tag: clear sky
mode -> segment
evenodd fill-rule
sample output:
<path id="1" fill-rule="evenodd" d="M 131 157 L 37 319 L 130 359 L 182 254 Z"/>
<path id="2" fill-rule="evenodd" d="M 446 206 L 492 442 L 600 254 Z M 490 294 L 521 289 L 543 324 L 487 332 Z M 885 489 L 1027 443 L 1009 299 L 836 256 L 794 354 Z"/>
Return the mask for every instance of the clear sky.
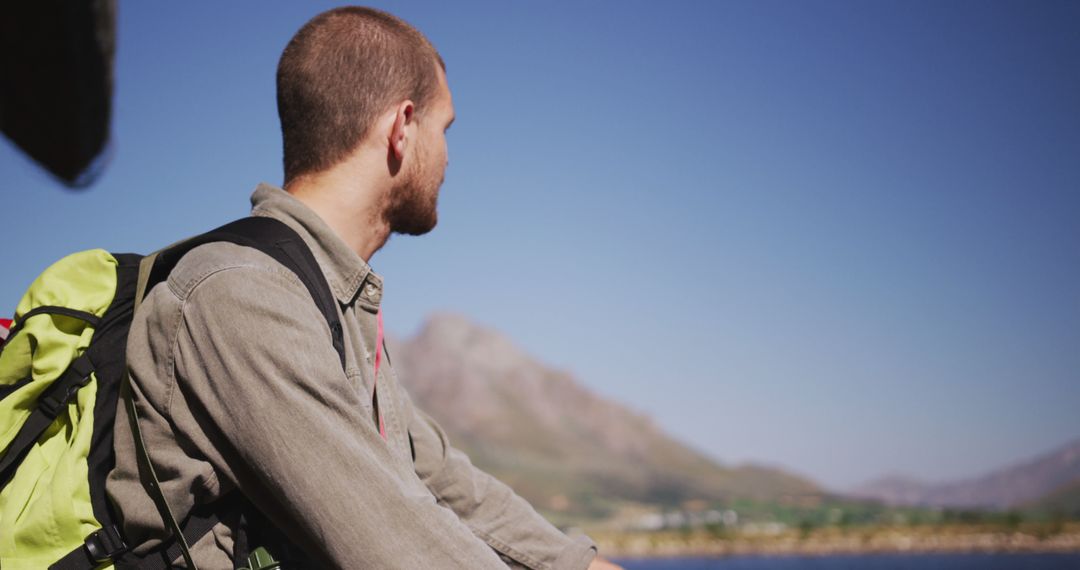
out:
<path id="1" fill-rule="evenodd" d="M 1063 1 L 875 2 L 405 2 L 381 5 L 425 31 L 446 61 L 458 117 L 449 134 L 450 164 L 440 201 L 440 226 L 425 238 L 396 237 L 371 262 L 387 279 L 386 310 L 389 328 L 407 336 L 433 311 L 456 311 L 502 331 L 539 359 L 573 372 L 592 390 L 653 416 L 663 428 L 726 463 L 753 461 L 784 465 L 837 489 L 892 471 L 936 480 L 969 475 L 1043 451 L 1080 436 L 1080 27 L 1080 3 Z M 53 259 L 89 247 L 145 252 L 244 215 L 257 182 L 281 183 L 280 144 L 274 97 L 275 62 L 292 32 L 329 4 L 310 2 L 139 2 L 120 0 L 111 163 L 94 187 L 76 193 L 63 189 L 5 140 L 0 145 L 0 195 L 6 228 L 1 254 L 0 313 L 11 313 L 24 287 Z"/>

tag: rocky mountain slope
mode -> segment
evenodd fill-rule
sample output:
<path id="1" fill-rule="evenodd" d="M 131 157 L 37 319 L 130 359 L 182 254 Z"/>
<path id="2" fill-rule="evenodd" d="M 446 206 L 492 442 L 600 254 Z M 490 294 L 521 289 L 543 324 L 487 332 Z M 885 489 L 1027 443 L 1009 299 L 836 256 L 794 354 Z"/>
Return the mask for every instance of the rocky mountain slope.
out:
<path id="1" fill-rule="evenodd" d="M 1080 440 L 1076 440 L 1055 450 L 1019 464 L 1000 469 L 976 478 L 938 484 L 931 484 L 899 477 L 881 479 L 855 489 L 852 494 L 860 497 L 877 499 L 892 505 L 910 505 L 963 508 L 983 508 L 1006 509 L 1032 503 L 1061 490 L 1071 483 L 1080 483 Z"/>
<path id="2" fill-rule="evenodd" d="M 391 358 L 401 380 L 421 409 L 432 415 L 446 430 L 453 444 L 467 451 L 477 465 L 501 478 L 540 509 L 589 517 L 603 517 L 625 503 L 672 506 L 693 500 L 719 501 L 745 497 L 763 500 L 818 495 L 821 489 L 808 480 L 777 469 L 750 465 L 725 467 L 665 434 L 648 418 L 590 392 L 568 374 L 551 369 L 527 355 L 502 335 L 454 315 L 439 315 L 430 319 L 415 338 L 390 341 Z"/>

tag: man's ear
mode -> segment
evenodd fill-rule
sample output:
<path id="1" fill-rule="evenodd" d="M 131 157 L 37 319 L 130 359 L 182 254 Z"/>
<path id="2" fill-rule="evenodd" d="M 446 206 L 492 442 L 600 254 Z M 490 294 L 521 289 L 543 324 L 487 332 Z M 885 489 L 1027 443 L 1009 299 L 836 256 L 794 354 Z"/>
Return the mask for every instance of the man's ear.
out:
<path id="1" fill-rule="evenodd" d="M 390 135 L 390 144 L 392 152 L 396 160 L 400 162 L 404 155 L 408 142 L 408 136 L 405 129 L 414 123 L 415 104 L 410 100 L 406 100 L 395 106 L 395 116 Z"/>

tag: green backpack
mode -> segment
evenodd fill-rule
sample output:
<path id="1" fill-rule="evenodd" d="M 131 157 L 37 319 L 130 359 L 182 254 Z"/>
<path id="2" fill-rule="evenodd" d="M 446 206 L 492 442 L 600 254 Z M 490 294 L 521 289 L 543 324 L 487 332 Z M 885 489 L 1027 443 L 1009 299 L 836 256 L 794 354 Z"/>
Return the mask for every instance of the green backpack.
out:
<path id="1" fill-rule="evenodd" d="M 177 522 L 161 493 L 150 457 L 143 446 L 129 390 L 125 356 L 127 334 L 135 308 L 153 285 L 162 281 L 185 253 L 204 243 L 224 241 L 259 249 L 293 271 L 305 285 L 329 324 L 335 346 L 344 368 L 344 343 L 335 301 L 318 264 L 300 237 L 285 224 L 270 218 L 250 216 L 150 255 L 112 254 L 98 248 L 73 254 L 54 263 L 35 280 L 17 306 L 14 323 L 0 350 L 0 531 L 0 568 L 7 570 L 81 570 L 114 566 L 118 568 L 159 568 L 182 556 L 190 568 L 196 568 L 187 549 L 220 521 L 216 514 L 194 515 Z M 152 554 L 136 558 L 123 538 L 121 522 L 105 495 L 105 479 L 114 465 L 113 426 L 117 403 L 123 400 L 130 414 L 143 486 L 154 500 L 171 537 Z M 246 560 L 252 570 L 278 567 L 263 549 L 235 553 L 238 565 Z"/>

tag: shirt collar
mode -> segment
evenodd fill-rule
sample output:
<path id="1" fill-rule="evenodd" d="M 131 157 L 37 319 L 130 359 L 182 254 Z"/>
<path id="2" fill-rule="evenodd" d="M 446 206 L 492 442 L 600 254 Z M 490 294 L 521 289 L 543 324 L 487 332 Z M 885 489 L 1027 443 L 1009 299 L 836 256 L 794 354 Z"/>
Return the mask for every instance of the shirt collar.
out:
<path id="1" fill-rule="evenodd" d="M 252 215 L 272 217 L 286 224 L 298 233 L 312 252 L 326 278 L 331 290 L 339 302 L 346 305 L 352 303 L 363 287 L 362 301 L 378 307 L 382 296 L 382 278 L 373 272 L 367 263 L 355 252 L 311 209 L 281 188 L 265 183 L 260 183 L 251 196 Z"/>

